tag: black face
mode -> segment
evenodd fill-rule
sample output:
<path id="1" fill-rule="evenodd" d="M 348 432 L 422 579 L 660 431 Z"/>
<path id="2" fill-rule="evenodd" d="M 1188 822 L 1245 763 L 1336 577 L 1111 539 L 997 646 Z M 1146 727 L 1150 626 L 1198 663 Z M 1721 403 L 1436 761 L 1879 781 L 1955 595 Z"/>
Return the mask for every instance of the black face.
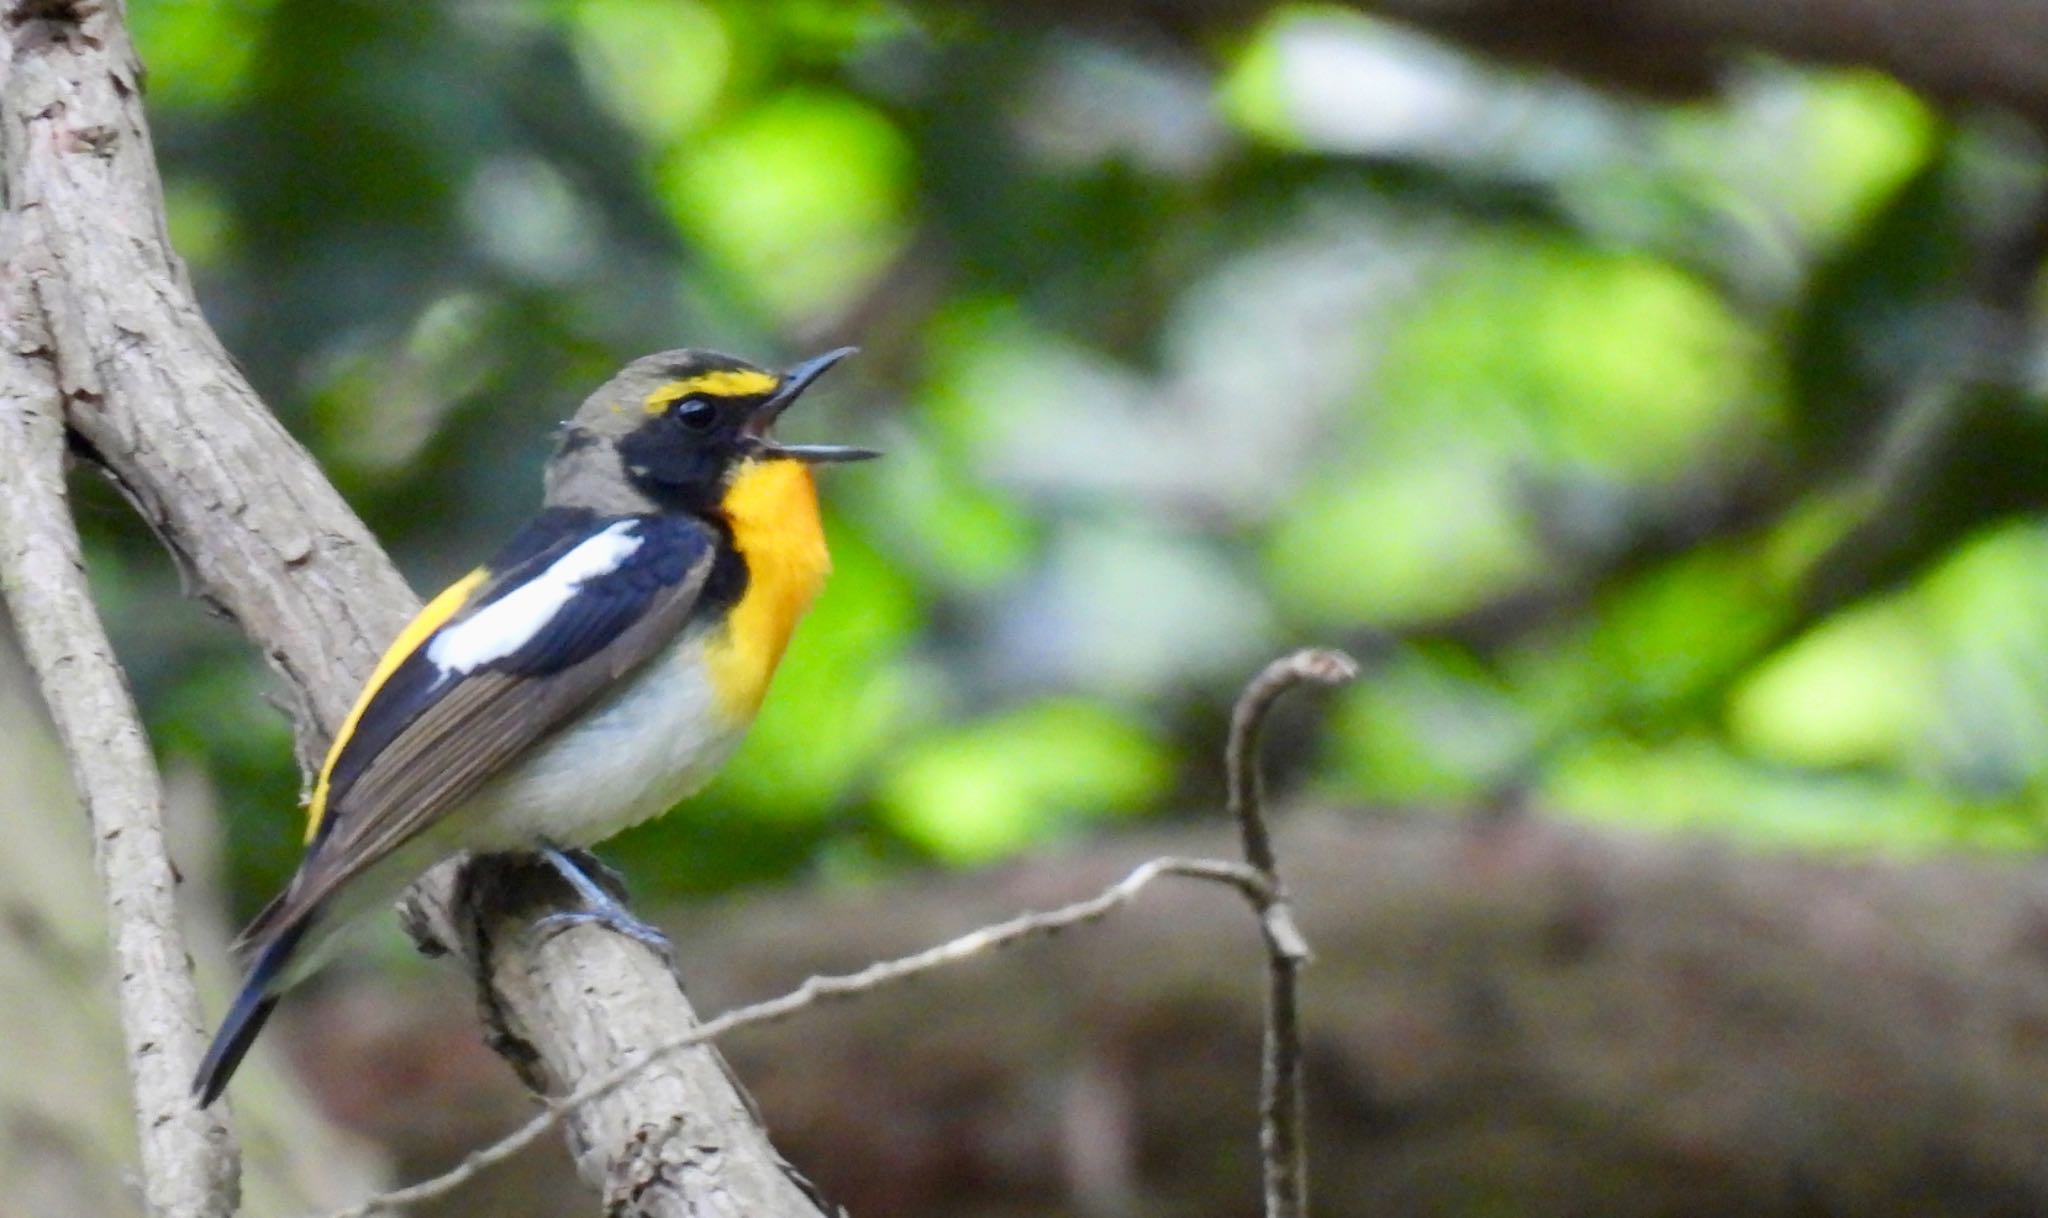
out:
<path id="1" fill-rule="evenodd" d="M 644 399 L 644 418 L 616 443 L 624 473 L 642 493 L 667 507 L 703 511 L 720 502 L 734 472 L 747 460 L 798 460 L 813 464 L 857 460 L 877 455 L 868 450 L 834 445 L 786 445 L 770 434 L 778 418 L 817 377 L 852 351 L 843 348 L 805 362 L 777 375 L 725 357 L 701 353 L 656 372 L 666 379 Z M 564 438 L 564 447 L 576 442 L 573 434 Z"/>
<path id="2" fill-rule="evenodd" d="M 739 396 L 694 392 L 675 399 L 619 441 L 618 450 L 625 473 L 641 491 L 665 506 L 703 508 L 715 505 L 722 496 L 730 474 L 746 457 L 761 455 L 762 441 L 748 431 L 748 421 L 769 395 L 761 394 Z"/>

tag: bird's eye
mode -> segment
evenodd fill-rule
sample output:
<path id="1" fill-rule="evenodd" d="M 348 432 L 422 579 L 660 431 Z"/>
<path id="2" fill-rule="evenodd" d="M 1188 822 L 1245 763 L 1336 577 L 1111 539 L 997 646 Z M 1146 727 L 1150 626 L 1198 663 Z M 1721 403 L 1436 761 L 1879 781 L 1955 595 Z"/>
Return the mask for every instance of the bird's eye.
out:
<path id="1" fill-rule="evenodd" d="M 673 417 L 686 428 L 697 431 L 708 429 L 716 419 L 718 411 L 714 405 L 700 398 L 691 397 L 678 402 L 672 409 Z"/>

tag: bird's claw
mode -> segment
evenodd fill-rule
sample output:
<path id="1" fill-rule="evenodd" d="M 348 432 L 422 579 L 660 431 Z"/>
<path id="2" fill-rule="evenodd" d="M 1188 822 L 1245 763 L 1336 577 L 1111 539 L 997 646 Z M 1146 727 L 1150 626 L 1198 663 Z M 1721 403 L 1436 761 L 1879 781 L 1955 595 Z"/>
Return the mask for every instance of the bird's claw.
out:
<path id="1" fill-rule="evenodd" d="M 656 927 L 636 917 L 616 898 L 588 874 L 587 868 L 594 866 L 603 870 L 607 877 L 617 883 L 618 874 L 584 851 L 569 852 L 550 845 L 542 848 L 540 853 L 570 885 L 585 906 L 582 910 L 555 912 L 541 917 L 535 925 L 544 932 L 557 933 L 572 926 L 596 923 L 636 941 L 651 949 L 672 971 L 675 965 L 672 945 L 666 935 Z"/>
<path id="2" fill-rule="evenodd" d="M 538 929 L 551 935 L 577 925 L 598 924 L 636 941 L 653 951 L 669 968 L 674 966 L 673 945 L 665 934 L 654 926 L 633 916 L 621 906 L 614 904 L 611 908 L 559 911 L 543 916 L 535 924 Z"/>

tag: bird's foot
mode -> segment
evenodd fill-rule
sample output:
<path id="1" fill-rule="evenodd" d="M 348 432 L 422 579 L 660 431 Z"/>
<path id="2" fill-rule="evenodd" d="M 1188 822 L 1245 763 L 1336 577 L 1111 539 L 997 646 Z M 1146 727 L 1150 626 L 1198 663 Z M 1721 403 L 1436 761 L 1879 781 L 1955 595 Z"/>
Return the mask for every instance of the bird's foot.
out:
<path id="1" fill-rule="evenodd" d="M 573 869 L 586 880 L 596 885 L 617 900 L 623 901 L 627 894 L 627 884 L 623 873 L 589 850 L 546 846 L 564 856 Z M 562 863 L 550 860 L 559 872 Z"/>
<path id="2" fill-rule="evenodd" d="M 609 890 L 590 875 L 588 868 L 602 869 L 607 879 L 617 882 L 618 874 L 583 851 L 571 852 L 547 845 L 539 852 L 575 891 L 585 908 L 581 910 L 555 912 L 542 917 L 536 924 L 541 930 L 553 932 L 576 925 L 596 923 L 634 940 L 647 947 L 673 969 L 674 963 L 672 943 L 660 929 L 634 916 Z"/>
<path id="3" fill-rule="evenodd" d="M 673 946 L 666 935 L 658 928 L 634 916 L 622 906 L 615 903 L 610 908 L 561 911 L 546 915 L 537 921 L 536 926 L 545 932 L 557 932 L 576 925 L 596 923 L 634 940 L 651 949 L 666 965 L 674 966 Z"/>

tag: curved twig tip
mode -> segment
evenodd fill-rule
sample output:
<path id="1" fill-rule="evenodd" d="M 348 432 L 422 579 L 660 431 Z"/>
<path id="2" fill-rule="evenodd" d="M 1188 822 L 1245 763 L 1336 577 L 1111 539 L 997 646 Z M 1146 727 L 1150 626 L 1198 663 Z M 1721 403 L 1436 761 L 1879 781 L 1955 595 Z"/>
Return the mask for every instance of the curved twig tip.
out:
<path id="1" fill-rule="evenodd" d="M 1263 815 L 1258 759 L 1259 741 L 1266 718 L 1273 705 L 1290 689 L 1307 682 L 1335 686 L 1356 678 L 1360 667 L 1349 655 L 1335 649 L 1305 648 L 1273 660 L 1244 687 L 1234 708 L 1225 753 L 1229 811 L 1239 824 L 1247 861 L 1277 882 L 1274 859 Z"/>
<path id="2" fill-rule="evenodd" d="M 1229 808 L 1238 825 L 1246 861 L 1266 882 L 1272 896 L 1258 905 L 1268 949 L 1267 1022 L 1261 1090 L 1261 1143 L 1265 1182 L 1266 1218 L 1304 1218 L 1307 1208 L 1302 1046 L 1298 1015 L 1297 972 L 1310 958 L 1309 946 L 1293 918 L 1262 807 L 1259 744 L 1264 722 L 1273 705 L 1290 689 L 1305 682 L 1336 686 L 1356 678 L 1360 668 L 1348 654 L 1332 649 L 1307 648 L 1276 659 L 1247 684 L 1234 707 L 1225 758 Z"/>
<path id="3" fill-rule="evenodd" d="M 1277 662 L 1299 679 L 1308 680 L 1327 685 L 1341 685 L 1357 678 L 1360 671 L 1357 661 L 1343 651 L 1334 649 L 1308 648 L 1293 653 Z"/>

